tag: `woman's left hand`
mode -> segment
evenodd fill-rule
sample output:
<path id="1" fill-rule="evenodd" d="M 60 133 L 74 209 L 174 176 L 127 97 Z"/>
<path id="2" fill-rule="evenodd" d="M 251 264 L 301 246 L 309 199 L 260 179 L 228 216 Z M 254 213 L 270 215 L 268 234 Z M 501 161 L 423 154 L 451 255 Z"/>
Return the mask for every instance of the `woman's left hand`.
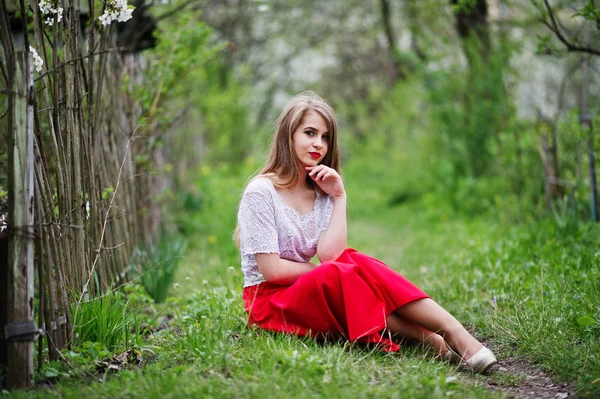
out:
<path id="1" fill-rule="evenodd" d="M 345 196 L 345 190 L 342 178 L 336 170 L 324 165 L 318 165 L 313 167 L 305 167 L 309 175 L 325 193 L 334 197 L 338 197 Z"/>

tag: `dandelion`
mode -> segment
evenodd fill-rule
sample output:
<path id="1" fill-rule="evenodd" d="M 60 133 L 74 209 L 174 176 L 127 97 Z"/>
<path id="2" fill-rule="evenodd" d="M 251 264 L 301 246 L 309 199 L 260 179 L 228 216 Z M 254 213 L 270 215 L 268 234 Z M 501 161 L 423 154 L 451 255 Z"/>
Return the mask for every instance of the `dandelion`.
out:
<path id="1" fill-rule="evenodd" d="M 208 285 L 208 281 L 206 280 L 202 280 L 202 284 L 204 285 Z"/>
<path id="2" fill-rule="evenodd" d="M 178 283 L 174 283 L 173 286 L 174 290 L 175 289 L 179 288 L 180 284 Z"/>
<path id="3" fill-rule="evenodd" d="M 213 235 L 212 235 L 208 237 L 208 241 L 211 245 L 212 244 L 216 243 L 217 240 L 215 236 Z"/>
<path id="4" fill-rule="evenodd" d="M 37 73 L 38 72 L 39 73 L 42 69 L 43 63 L 44 63 L 42 59 L 38 54 L 36 50 L 35 50 L 31 45 L 29 49 L 33 56 L 34 67 Z"/>
<path id="5" fill-rule="evenodd" d="M 187 276 L 185 279 L 186 283 L 187 282 L 191 281 L 191 277 Z"/>
<path id="6" fill-rule="evenodd" d="M 235 268 L 233 266 L 229 266 L 228 268 L 228 272 L 233 273 L 235 272 Z"/>
<path id="7" fill-rule="evenodd" d="M 108 0 L 106 3 L 106 7 L 104 13 L 99 18 L 99 19 L 103 26 L 110 25 L 113 21 L 117 20 L 119 22 L 125 22 L 132 18 L 132 14 L 135 7 L 128 5 L 126 0 Z"/>

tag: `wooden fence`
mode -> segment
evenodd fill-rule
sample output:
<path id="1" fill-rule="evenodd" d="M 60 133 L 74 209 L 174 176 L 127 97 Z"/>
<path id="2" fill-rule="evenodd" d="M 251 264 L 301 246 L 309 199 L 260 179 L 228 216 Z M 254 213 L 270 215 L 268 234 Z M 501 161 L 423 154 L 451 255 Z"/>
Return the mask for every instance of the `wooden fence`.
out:
<path id="1" fill-rule="evenodd" d="M 34 90 L 26 97 L 31 106 L 31 129 L 34 196 L 33 204 L 26 204 L 35 214 L 34 225 L 20 224 L 12 220 L 22 199 L 17 192 L 9 193 L 17 201 L 9 209 L 8 232 L 10 252 L 24 240 L 31 240 L 35 247 L 35 306 L 24 304 L 18 298 L 0 311 L 0 323 L 4 320 L 10 325 L 25 320 L 13 311 L 15 306 L 27 306 L 36 317 L 38 326 L 45 330 L 44 342 L 38 345 L 39 359 L 43 359 L 43 347 L 48 346 L 48 359 L 58 359 L 60 350 L 68 346 L 73 340 L 72 312 L 80 303 L 124 282 L 128 278 L 127 267 L 130 255 L 135 247 L 156 240 L 161 221 L 159 196 L 165 187 L 162 156 L 149 142 L 159 133 L 154 125 L 140 120 L 143 111 L 133 97 L 134 86 L 142 77 L 137 54 L 123 52 L 116 48 L 115 25 L 102 26 L 90 0 L 87 21 L 82 21 L 82 12 L 69 0 L 59 24 L 57 15 L 44 15 L 34 1 L 33 19 L 29 21 L 23 0 L 21 6 L 22 40 L 16 41 L 10 27 L 9 13 L 3 0 L 0 6 L 0 36 L 3 52 L 0 62 L 8 91 L 8 118 L 1 121 L 9 135 L 22 130 L 14 121 L 25 117 L 23 107 L 17 106 L 19 94 L 10 88 L 10 81 L 21 87 L 26 84 L 26 73 L 19 72 L 18 64 L 10 60 L 34 56 L 33 47 L 44 65 L 35 74 Z M 8 351 L 9 379 L 12 387 L 31 385 L 32 369 L 23 376 L 11 378 L 17 371 L 11 362 L 16 358 Z M 0 258 L 0 280 L 14 282 L 9 275 L 13 268 Z M 9 166 L 9 182 L 19 180 L 18 170 Z M 44 22 L 53 17 L 53 26 Z M 33 347 L 30 339 L 25 347 Z"/>

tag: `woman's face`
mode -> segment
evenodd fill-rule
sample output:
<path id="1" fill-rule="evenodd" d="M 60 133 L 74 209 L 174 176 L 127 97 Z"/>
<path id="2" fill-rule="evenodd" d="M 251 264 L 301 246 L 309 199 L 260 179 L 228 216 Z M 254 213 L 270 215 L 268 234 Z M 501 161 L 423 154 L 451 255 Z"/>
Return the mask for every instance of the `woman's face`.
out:
<path id="1" fill-rule="evenodd" d="M 327 125 L 323 117 L 314 110 L 310 109 L 305 114 L 298 128 L 293 132 L 292 137 L 293 147 L 296 155 L 299 161 L 302 166 L 316 166 L 321 162 L 327 153 L 329 146 L 330 133 L 328 132 Z"/>

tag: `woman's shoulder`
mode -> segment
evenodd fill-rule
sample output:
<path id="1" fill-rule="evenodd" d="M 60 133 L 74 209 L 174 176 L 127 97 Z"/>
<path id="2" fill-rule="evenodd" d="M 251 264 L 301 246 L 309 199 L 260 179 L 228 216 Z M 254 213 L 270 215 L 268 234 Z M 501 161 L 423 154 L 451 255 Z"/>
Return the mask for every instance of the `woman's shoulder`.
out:
<path id="1" fill-rule="evenodd" d="M 274 187 L 273 183 L 270 178 L 266 175 L 258 175 L 251 180 L 247 185 L 244 191 L 246 193 L 257 193 L 266 194 L 271 192 Z"/>

